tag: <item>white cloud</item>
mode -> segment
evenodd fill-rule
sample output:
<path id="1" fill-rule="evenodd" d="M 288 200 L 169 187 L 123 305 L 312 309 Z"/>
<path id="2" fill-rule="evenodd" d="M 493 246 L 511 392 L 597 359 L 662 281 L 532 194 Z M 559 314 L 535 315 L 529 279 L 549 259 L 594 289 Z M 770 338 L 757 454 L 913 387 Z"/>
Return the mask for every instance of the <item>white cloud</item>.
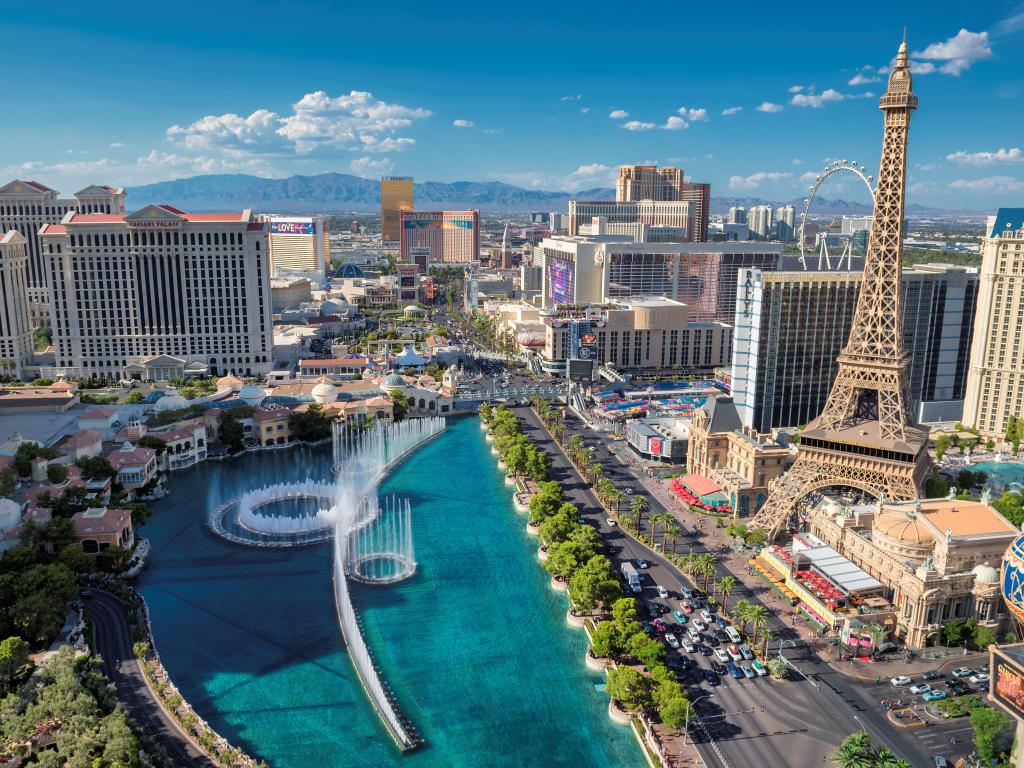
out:
<path id="1" fill-rule="evenodd" d="M 625 123 L 620 126 L 627 130 L 632 131 L 643 131 L 652 130 L 658 126 L 651 122 L 645 122 L 634 120 L 632 120 Z"/>
<path id="2" fill-rule="evenodd" d="M 911 59 L 923 63 L 921 67 L 912 70 L 923 74 L 934 71 L 956 76 L 969 69 L 974 62 L 992 57 L 992 52 L 989 42 L 988 32 L 975 33 L 962 28 L 956 35 L 943 42 L 929 44 L 924 50 L 912 54 Z"/>
<path id="3" fill-rule="evenodd" d="M 791 162 L 792 165 L 797 166 L 802 165 L 802 160 L 798 158 L 794 158 Z"/>
<path id="4" fill-rule="evenodd" d="M 805 87 L 800 85 L 793 85 L 788 88 L 788 93 L 799 93 L 803 91 Z"/>
<path id="5" fill-rule="evenodd" d="M 953 181 L 949 184 L 951 189 L 988 193 L 1017 193 L 1024 192 L 1024 181 L 1007 176 L 994 176 L 971 180 L 958 179 Z"/>
<path id="6" fill-rule="evenodd" d="M 994 27 L 992 32 L 993 36 L 1000 36 L 1013 33 L 1024 28 L 1024 10 L 1019 10 L 1012 15 L 998 22 Z"/>
<path id="7" fill-rule="evenodd" d="M 469 120 L 461 119 L 455 119 L 452 124 L 454 127 L 465 128 L 469 128 L 474 126 L 474 122 Z"/>
<path id="8" fill-rule="evenodd" d="M 629 117 L 629 113 L 625 110 L 621 109 L 616 109 L 609 114 L 609 118 L 614 120 L 625 119 Z"/>
<path id="9" fill-rule="evenodd" d="M 581 107 L 579 111 L 580 111 L 581 114 L 585 114 L 589 113 L 590 109 L 589 107 Z"/>
<path id="10" fill-rule="evenodd" d="M 364 156 L 354 159 L 350 164 L 350 170 L 357 175 L 366 178 L 371 178 L 390 173 L 394 168 L 394 164 L 389 158 L 383 157 L 375 158 L 371 156 Z"/>
<path id="11" fill-rule="evenodd" d="M 355 91 L 333 98 L 323 91 L 316 91 L 305 95 L 293 105 L 291 114 L 283 116 L 266 109 L 259 109 L 245 117 L 230 113 L 206 116 L 186 126 L 174 125 L 167 129 L 167 138 L 177 146 L 194 151 L 233 149 L 274 154 L 291 151 L 301 154 L 308 154 L 320 148 L 387 152 L 407 149 L 416 142 L 412 138 L 392 136 L 399 130 L 410 127 L 413 122 L 431 116 L 430 110 L 388 103 L 375 98 L 371 92 Z"/>
<path id="12" fill-rule="evenodd" d="M 127 145 L 123 142 L 118 142 L 113 142 L 109 144 L 110 149 L 111 148 L 115 148 L 116 149 L 125 147 Z"/>
<path id="13" fill-rule="evenodd" d="M 947 155 L 946 159 L 959 165 L 980 166 L 986 166 L 998 164 L 1010 164 L 1024 162 L 1024 152 L 1018 147 L 1007 149 L 1001 148 L 994 152 L 988 151 L 983 151 L 970 153 L 962 150 Z"/>
<path id="14" fill-rule="evenodd" d="M 811 182 L 816 182 L 818 174 L 812 171 L 807 171 L 802 174 L 798 179 L 798 181 L 806 183 Z"/>
<path id="15" fill-rule="evenodd" d="M 781 105 L 766 101 L 756 107 L 757 111 L 771 113 L 775 113 L 783 111 L 784 107 Z"/>
<path id="16" fill-rule="evenodd" d="M 724 116 L 729 116 L 734 115 L 742 111 L 743 107 L 741 106 L 736 106 L 723 109 L 721 113 Z"/>
<path id="17" fill-rule="evenodd" d="M 916 169 L 925 172 L 929 172 L 937 170 L 942 167 L 940 163 L 924 163 L 916 165 Z"/>
<path id="18" fill-rule="evenodd" d="M 562 175 L 530 171 L 493 174 L 493 177 L 504 182 L 532 189 L 555 190 L 572 192 L 599 187 L 613 186 L 618 174 L 618 168 L 600 163 L 591 163 L 579 166 L 575 171 Z"/>
<path id="19" fill-rule="evenodd" d="M 659 127 L 665 130 L 682 130 L 687 128 L 690 126 L 682 117 L 674 116 L 669 116 L 664 124 Z"/>
<path id="20" fill-rule="evenodd" d="M 859 72 L 847 82 L 849 86 L 858 86 L 866 84 L 880 82 L 880 78 L 874 75 L 867 74 L 863 72 Z"/>
<path id="21" fill-rule="evenodd" d="M 610 171 L 614 170 L 609 166 L 599 163 L 593 163 L 578 167 L 576 171 L 572 172 L 574 176 L 587 177 L 610 172 Z"/>
<path id="22" fill-rule="evenodd" d="M 762 183 L 767 182 L 774 182 L 792 177 L 792 173 L 788 172 L 759 172 L 745 177 L 737 175 L 731 176 L 729 180 L 729 188 L 736 190 L 753 190 L 759 188 Z"/>
<path id="23" fill-rule="evenodd" d="M 582 94 L 575 94 L 573 95 L 568 95 L 560 97 L 560 101 L 578 101 L 582 99 Z"/>
<path id="24" fill-rule="evenodd" d="M 709 116 L 707 110 L 703 108 L 695 109 L 688 109 L 684 107 L 680 107 L 677 111 L 686 121 L 693 122 L 704 122 L 709 121 Z"/>
<path id="25" fill-rule="evenodd" d="M 842 101 L 847 97 L 843 94 L 833 89 L 829 88 L 819 94 L 814 92 L 798 93 L 791 98 L 790 103 L 795 106 L 802 107 L 821 108 L 825 103 Z"/>

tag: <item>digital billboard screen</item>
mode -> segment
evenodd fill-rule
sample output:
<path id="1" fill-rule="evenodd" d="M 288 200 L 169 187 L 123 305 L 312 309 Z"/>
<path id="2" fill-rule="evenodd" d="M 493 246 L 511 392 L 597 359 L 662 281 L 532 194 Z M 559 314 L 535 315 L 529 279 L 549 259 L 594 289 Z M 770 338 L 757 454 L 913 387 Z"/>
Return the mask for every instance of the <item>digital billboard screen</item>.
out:
<path id="1" fill-rule="evenodd" d="M 315 223 L 307 221 L 271 221 L 271 234 L 294 235 L 315 235 Z"/>
<path id="2" fill-rule="evenodd" d="M 550 298 L 556 304 L 566 304 L 574 302 L 574 278 L 573 263 L 557 259 L 549 259 L 548 264 L 548 280 L 550 287 Z"/>
<path id="3" fill-rule="evenodd" d="M 1009 656 L 1019 656 L 1022 649 L 1017 647 L 1003 649 L 997 647 L 992 654 L 992 673 L 991 691 L 994 701 L 1009 712 L 1019 720 L 1024 720 L 1024 667 L 1018 659 Z"/>

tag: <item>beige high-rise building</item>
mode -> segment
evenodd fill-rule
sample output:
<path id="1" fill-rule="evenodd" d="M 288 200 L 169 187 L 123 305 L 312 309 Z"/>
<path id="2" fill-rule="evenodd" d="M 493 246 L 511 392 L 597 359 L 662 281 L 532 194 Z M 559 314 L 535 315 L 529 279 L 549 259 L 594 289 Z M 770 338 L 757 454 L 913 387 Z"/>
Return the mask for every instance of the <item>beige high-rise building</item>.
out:
<path id="1" fill-rule="evenodd" d="M 995 216 L 988 219 L 987 234 L 983 241 L 981 277 L 967 385 L 963 422 L 978 429 L 985 436 L 997 437 L 1004 434 L 1009 416 L 1024 417 L 1024 344 L 1021 339 L 1024 328 L 1024 208 L 1001 208 Z"/>
<path id="2" fill-rule="evenodd" d="M 52 322 L 55 365 L 47 374 L 77 376 L 101 375 L 127 379 L 164 380 L 177 376 L 212 375 L 260 376 L 269 373 L 273 364 L 271 297 L 266 225 L 249 212 L 190 214 L 167 205 L 151 205 L 130 214 L 68 214 L 60 224 L 45 224 L 40 233 L 47 259 L 53 301 Z"/>
<path id="3" fill-rule="evenodd" d="M 60 199 L 56 191 L 35 181 L 14 180 L 0 188 L 0 234 L 16 229 L 26 239 L 27 269 L 27 283 L 30 319 L 34 328 L 49 324 L 49 299 L 45 258 L 38 233 L 41 226 L 48 223 L 57 224 L 70 210 L 82 213 L 115 214 L 124 212 L 125 190 L 99 185 L 92 185 L 81 190 L 69 199 Z"/>
<path id="4" fill-rule="evenodd" d="M 322 276 L 329 263 L 329 232 L 326 218 L 322 216 L 263 216 L 261 220 L 268 221 L 270 228 L 269 240 L 271 275 L 276 277 L 289 273 L 316 273 Z"/>
<path id="5" fill-rule="evenodd" d="M 21 378 L 24 366 L 30 363 L 33 351 L 32 332 L 28 310 L 27 259 L 26 238 L 13 229 L 0 236 L 0 376 Z"/>
<path id="6" fill-rule="evenodd" d="M 681 199 L 681 192 L 684 181 L 684 173 L 682 169 L 671 167 L 658 168 L 657 166 L 639 165 L 622 165 L 620 169 L 616 189 L 616 202 L 634 202 L 643 200 L 662 201 L 677 201 Z"/>
<path id="7" fill-rule="evenodd" d="M 401 238 L 401 212 L 414 210 L 414 202 L 413 179 L 409 177 L 383 177 L 380 182 L 381 222 L 382 242 L 398 242 Z"/>

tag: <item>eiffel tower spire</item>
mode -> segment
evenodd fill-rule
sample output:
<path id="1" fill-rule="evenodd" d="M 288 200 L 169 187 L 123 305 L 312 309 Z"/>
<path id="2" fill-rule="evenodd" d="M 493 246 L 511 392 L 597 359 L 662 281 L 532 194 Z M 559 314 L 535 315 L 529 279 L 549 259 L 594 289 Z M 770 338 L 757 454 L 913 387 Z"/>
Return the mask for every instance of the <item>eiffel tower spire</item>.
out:
<path id="1" fill-rule="evenodd" d="M 884 494 L 892 500 L 916 497 L 930 468 L 926 432 L 918 427 L 913 419 L 908 372 L 908 355 L 902 338 L 902 256 L 907 148 L 911 112 L 917 108 L 904 35 L 879 108 L 885 113 L 882 153 L 864 273 L 849 339 L 838 359 L 839 369 L 822 414 L 804 430 L 796 463 L 776 484 L 764 506 L 751 521 L 752 526 L 766 528 L 774 535 L 791 516 L 798 502 L 811 491 L 837 486 L 854 487 L 878 497 Z"/>

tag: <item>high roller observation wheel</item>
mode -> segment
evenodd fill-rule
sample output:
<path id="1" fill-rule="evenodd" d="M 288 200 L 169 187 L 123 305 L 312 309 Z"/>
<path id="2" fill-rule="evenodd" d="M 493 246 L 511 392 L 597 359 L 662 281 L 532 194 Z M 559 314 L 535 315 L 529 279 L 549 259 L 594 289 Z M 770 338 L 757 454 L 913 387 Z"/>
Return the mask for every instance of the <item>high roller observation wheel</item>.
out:
<path id="1" fill-rule="evenodd" d="M 852 173 L 862 181 L 870 194 L 873 206 L 875 198 L 875 188 L 871 185 L 874 181 L 873 176 L 866 173 L 866 169 L 855 161 L 848 161 L 844 159 L 835 161 L 824 168 L 820 174 L 816 176 L 815 181 L 808 189 L 809 195 L 804 201 L 804 208 L 800 217 L 799 236 L 798 241 L 801 254 L 800 258 L 806 269 L 806 257 L 808 250 L 805 244 L 805 226 L 808 220 L 808 215 L 820 188 L 829 178 L 840 173 Z"/>

